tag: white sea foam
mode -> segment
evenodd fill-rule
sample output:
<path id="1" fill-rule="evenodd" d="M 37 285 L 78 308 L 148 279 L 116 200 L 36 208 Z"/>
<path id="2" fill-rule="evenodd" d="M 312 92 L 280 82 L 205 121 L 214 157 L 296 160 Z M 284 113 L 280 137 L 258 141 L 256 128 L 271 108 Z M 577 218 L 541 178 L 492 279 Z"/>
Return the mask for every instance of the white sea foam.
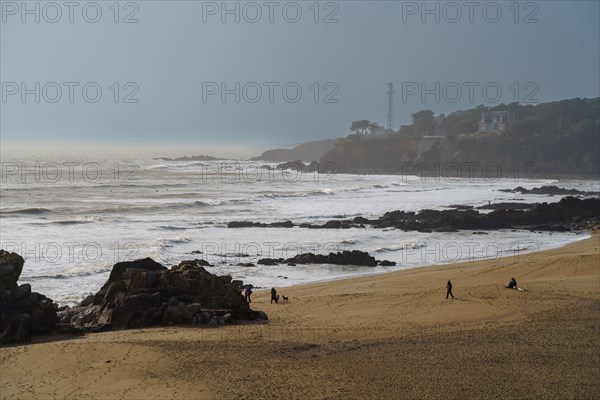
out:
<path id="1" fill-rule="evenodd" d="M 267 223 L 284 221 L 322 223 L 331 219 L 375 218 L 394 210 L 446 209 L 447 205 L 466 204 L 477 206 L 493 201 L 514 201 L 514 195 L 497 189 L 540 186 L 549 182 L 561 186 L 561 181 L 464 180 L 440 181 L 415 177 L 349 175 L 336 175 L 334 180 L 325 181 L 313 173 L 299 174 L 295 171 L 279 171 L 255 180 L 241 179 L 235 161 L 224 161 L 217 163 L 134 160 L 139 167 L 133 180 L 129 175 L 114 176 L 114 160 L 94 160 L 107 172 L 97 181 L 32 182 L 24 183 L 12 176 L 3 186 L 0 220 L 2 227 L 2 248 L 24 254 L 26 262 L 21 278 L 38 291 L 63 304 L 72 304 L 87 294 L 99 290 L 116 262 L 151 257 L 167 266 L 191 258 L 203 258 L 215 265 L 210 272 L 231 275 L 258 286 L 281 286 L 386 271 L 391 268 L 342 266 L 319 266 L 237 267 L 237 262 L 256 263 L 260 257 L 288 258 L 302 252 L 325 253 L 344 250 L 361 250 L 397 263 L 397 268 L 406 268 L 489 256 L 490 249 L 503 256 L 525 253 L 567 243 L 586 236 L 569 233 L 554 233 L 491 231 L 487 236 L 461 232 L 445 234 L 409 232 L 393 229 L 355 228 L 349 229 L 261 228 L 227 229 L 227 222 L 241 220 Z M 569 181 L 565 187 L 597 191 L 598 181 Z M 526 202 L 541 201 L 534 195 L 518 195 Z M 466 244 L 456 257 L 451 251 L 457 245 Z M 544 197 L 542 201 L 560 201 L 560 196 Z M 226 166 L 224 175 L 213 168 L 222 164 Z"/>

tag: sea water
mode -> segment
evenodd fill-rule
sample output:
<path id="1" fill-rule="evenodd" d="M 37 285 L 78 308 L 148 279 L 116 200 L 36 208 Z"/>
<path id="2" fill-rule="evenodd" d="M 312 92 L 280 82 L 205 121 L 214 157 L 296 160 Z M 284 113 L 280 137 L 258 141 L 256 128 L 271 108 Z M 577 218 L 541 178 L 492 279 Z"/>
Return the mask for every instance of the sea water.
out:
<path id="1" fill-rule="evenodd" d="M 470 230 L 451 233 L 406 232 L 394 229 L 356 228 L 344 229 L 268 228 L 226 228 L 229 221 L 323 223 L 330 219 L 377 218 L 386 212 L 396 210 L 446 209 L 452 205 L 479 206 L 496 202 L 556 202 L 561 196 L 526 195 L 498 191 L 521 186 L 528 188 L 552 184 L 561 187 L 597 191 L 598 181 L 574 180 L 563 181 L 506 176 L 454 178 L 431 174 L 423 177 L 404 175 L 340 175 L 332 167 L 321 173 L 302 173 L 297 170 L 276 170 L 273 163 L 230 160 L 206 161 L 165 161 L 148 157 L 110 158 L 7 156 L 2 158 L 0 205 L 1 248 L 21 254 L 26 261 L 19 283 L 30 283 L 33 289 L 50 297 L 62 305 L 74 305 L 88 294 L 99 290 L 116 262 L 150 257 L 167 267 L 189 259 L 203 259 L 214 265 L 206 268 L 212 273 L 231 276 L 259 287 L 276 287 L 467 260 L 508 256 L 525 258 L 528 253 L 562 245 L 588 237 L 585 233 L 540 232 L 501 230 L 477 234 Z M 261 258 L 288 258 L 303 252 L 324 253 L 344 250 L 367 251 L 378 259 L 397 262 L 395 267 L 369 267 L 328 265 L 264 266 L 255 264 Z M 256 266 L 238 266 L 239 263 L 251 263 Z"/>

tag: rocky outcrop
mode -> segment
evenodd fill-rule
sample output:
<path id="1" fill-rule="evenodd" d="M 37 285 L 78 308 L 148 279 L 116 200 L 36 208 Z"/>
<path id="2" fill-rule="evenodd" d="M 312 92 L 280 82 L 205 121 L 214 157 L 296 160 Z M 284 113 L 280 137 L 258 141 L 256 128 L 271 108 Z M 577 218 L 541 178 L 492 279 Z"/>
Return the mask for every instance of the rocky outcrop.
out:
<path id="1" fill-rule="evenodd" d="M 371 224 L 377 228 L 388 228 L 392 227 L 405 230 L 430 231 L 477 229 L 477 230 L 523 228 L 551 231 L 567 231 L 577 227 L 581 220 L 585 219 L 592 223 L 600 217 L 600 198 L 582 200 L 572 197 L 566 197 L 555 203 L 537 203 L 528 210 L 514 209 L 503 207 L 484 214 L 474 210 L 423 210 L 417 213 L 398 211 L 387 213 Z"/>
<path id="2" fill-rule="evenodd" d="M 514 209 L 523 210 L 530 209 L 534 207 L 537 203 L 529 203 L 507 202 L 502 202 L 498 203 L 494 203 L 478 207 L 476 209 L 490 210 L 507 209 L 516 210 Z"/>
<path id="3" fill-rule="evenodd" d="M 326 140 L 314 141 L 301 144 L 296 146 L 292 149 L 275 149 L 266 151 L 260 156 L 251 158 L 250 161 L 284 162 L 290 160 L 319 160 L 325 153 L 325 152 L 333 148 L 335 140 L 327 139 Z"/>
<path id="4" fill-rule="evenodd" d="M 562 199 L 556 203 L 500 203 L 484 206 L 479 208 L 494 210 L 488 213 L 482 213 L 471 208 L 442 210 L 422 210 L 418 212 L 407 212 L 398 210 L 386 213 L 377 219 L 369 219 L 359 216 L 351 220 L 331 220 L 321 225 L 309 223 L 295 224 L 289 221 L 282 223 L 267 223 L 237 222 L 227 226 L 231 228 L 238 227 L 297 227 L 312 229 L 338 229 L 363 228 L 367 225 L 380 229 L 393 228 L 409 231 L 430 232 L 455 232 L 459 230 L 519 229 L 529 229 L 549 231 L 562 231 L 592 229 L 600 224 L 600 198 L 580 199 L 570 196 Z"/>
<path id="5" fill-rule="evenodd" d="M 52 300 L 41 294 L 32 291 L 29 284 L 18 285 L 17 282 L 23 269 L 24 259 L 18 254 L 0 250 L 0 344 L 18 343 L 30 340 L 34 335 L 47 334 L 54 331 L 58 320 L 56 311 L 58 307 Z"/>
<path id="6" fill-rule="evenodd" d="M 276 259 L 268 258 L 259 259 L 258 264 L 265 265 L 275 265 L 286 264 L 292 266 L 298 264 L 326 264 L 345 265 L 368 266 L 373 267 L 378 265 L 389 266 L 395 265 L 395 262 L 387 261 L 388 260 L 381 261 L 377 260 L 366 252 L 354 250 L 334 253 L 329 253 L 328 255 L 324 255 L 311 253 L 303 253 L 287 259 L 280 258 Z"/>
<path id="7" fill-rule="evenodd" d="M 290 221 L 278 222 L 270 223 L 266 223 L 247 221 L 230 221 L 227 226 L 229 228 L 235 228 L 258 227 L 273 227 L 290 228 L 295 225 Z"/>
<path id="8" fill-rule="evenodd" d="M 65 309 L 59 313 L 62 322 L 87 330 L 139 328 L 160 325 L 192 324 L 220 325 L 240 319 L 260 319 L 260 314 L 251 309 L 229 277 L 219 277 L 208 272 L 196 260 L 183 262 L 169 269 L 149 258 L 128 262 L 123 262 L 115 264 L 107 281 L 97 293 L 88 297 L 77 307 Z"/>
<path id="9" fill-rule="evenodd" d="M 580 191 L 576 189 L 567 189 L 558 187 L 554 185 L 547 185 L 549 186 L 535 187 L 532 189 L 527 189 L 520 186 L 514 189 L 498 189 L 502 192 L 515 193 L 528 194 L 545 195 L 578 195 L 593 196 L 600 195 L 600 192 L 592 192 Z"/>
<path id="10" fill-rule="evenodd" d="M 317 161 L 313 161 L 309 164 L 305 164 L 300 160 L 295 160 L 297 161 L 281 163 L 276 166 L 276 169 L 281 170 L 291 170 L 303 172 L 319 172 L 319 164 Z"/>

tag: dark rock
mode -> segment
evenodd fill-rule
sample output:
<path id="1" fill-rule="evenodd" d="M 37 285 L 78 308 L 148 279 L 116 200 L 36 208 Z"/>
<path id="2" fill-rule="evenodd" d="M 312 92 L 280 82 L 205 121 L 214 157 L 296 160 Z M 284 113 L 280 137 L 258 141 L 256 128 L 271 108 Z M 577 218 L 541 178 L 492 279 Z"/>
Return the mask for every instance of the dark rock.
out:
<path id="1" fill-rule="evenodd" d="M 93 303 L 95 299 L 95 295 L 93 294 L 89 294 L 80 304 L 80 306 L 85 307 L 89 305 L 93 304 Z"/>
<path id="2" fill-rule="evenodd" d="M 284 262 L 284 259 L 282 258 L 278 259 L 264 258 L 263 259 L 259 259 L 257 263 L 260 265 L 266 265 L 268 266 L 279 265 L 279 264 Z"/>
<path id="3" fill-rule="evenodd" d="M 74 327 L 88 330 L 137 328 L 159 325 L 174 325 L 184 323 L 209 323 L 214 315 L 217 315 L 216 324 L 225 324 L 221 315 L 230 314 L 230 319 L 258 319 L 257 313 L 251 310 L 230 277 L 219 277 L 208 272 L 195 260 L 182 262 L 168 269 L 150 259 L 116 264 L 108 280 L 96 295 L 87 300 L 85 306 L 77 307 L 61 312 L 61 321 L 71 323 Z M 205 310 L 217 310 L 218 315 L 213 313 L 206 316 Z"/>
<path id="4" fill-rule="evenodd" d="M 283 163 L 276 166 L 276 169 L 281 170 L 290 170 L 302 172 L 313 172 L 318 171 L 318 164 L 315 160 L 308 165 L 304 164 L 301 160 L 295 160 L 297 161 Z"/>
<path id="5" fill-rule="evenodd" d="M 185 321 L 185 306 L 177 304 L 179 305 L 167 307 L 164 312 L 162 323 L 162 325 L 174 325 L 182 323 Z"/>
<path id="6" fill-rule="evenodd" d="M 26 342 L 30 340 L 32 335 L 31 322 L 31 318 L 29 314 L 23 313 L 16 314 L 0 314 L 0 344 Z"/>
<path id="7" fill-rule="evenodd" d="M 123 273 L 128 269 L 138 269 L 157 272 L 167 270 L 167 268 L 161 265 L 150 258 L 142 259 L 130 262 L 121 262 L 114 265 L 110 275 L 107 283 L 111 283 L 123 279 Z"/>
<path id="8" fill-rule="evenodd" d="M 14 292 L 15 300 L 18 301 L 22 300 L 26 298 L 29 298 L 31 293 L 31 285 L 29 284 L 23 284 L 18 287 Z"/>
<path id="9" fill-rule="evenodd" d="M 249 227 L 272 228 L 293 228 L 294 224 L 291 221 L 275 222 L 267 224 L 267 223 L 247 221 L 230 221 L 227 226 L 229 228 L 244 228 Z"/>
<path id="10" fill-rule="evenodd" d="M 266 258 L 258 260 L 258 264 L 265 265 L 273 265 L 286 264 L 290 266 L 294 266 L 298 264 L 327 264 L 346 265 L 369 266 L 377 266 L 377 260 L 366 252 L 362 252 L 357 250 L 346 251 L 335 253 L 330 253 L 326 255 L 310 253 L 304 253 L 285 260 L 283 258 L 275 259 Z"/>
<path id="11" fill-rule="evenodd" d="M 257 315 L 258 319 L 264 320 L 268 320 L 268 315 L 263 311 L 257 311 Z"/>
<path id="12" fill-rule="evenodd" d="M 526 189 L 520 186 L 514 189 L 501 189 L 498 191 L 513 193 L 529 194 L 544 195 L 600 195 L 600 192 L 590 192 L 580 191 L 576 189 L 570 189 L 560 188 L 554 185 L 547 185 L 549 186 L 535 187 L 532 189 Z"/>
<path id="13" fill-rule="evenodd" d="M 394 211 L 386 213 L 378 219 L 370 220 L 363 217 L 356 217 L 352 220 L 330 220 L 321 225 L 302 223 L 296 226 L 309 229 L 345 229 L 362 227 L 366 224 L 379 229 L 387 229 L 391 228 L 428 233 L 435 231 L 440 232 L 455 232 L 459 230 L 468 230 L 511 229 L 542 224 L 547 225 L 552 229 L 561 230 L 567 230 L 571 228 L 583 229 L 596 226 L 600 217 L 600 198 L 591 198 L 582 200 L 574 197 L 565 197 L 557 203 L 537 203 L 533 204 L 519 203 L 499 203 L 480 207 L 484 209 L 491 209 L 491 212 L 483 214 L 469 206 L 459 207 L 461 209 L 435 210 L 421 210 L 417 212 Z M 261 227 L 278 226 L 291 226 L 288 220 L 284 223 L 274 223 L 270 224 L 247 222 L 231 222 L 232 226 L 257 226 Z M 269 263 L 263 265 L 275 265 L 282 261 L 267 259 L 262 260 Z M 590 219 L 584 224 L 580 224 L 580 220 Z"/>
<path id="14" fill-rule="evenodd" d="M 279 222 L 271 223 L 270 225 L 271 227 L 290 228 L 294 227 L 294 224 L 290 221 L 286 221 L 284 222 Z"/>
<path id="15" fill-rule="evenodd" d="M 502 202 L 500 203 L 494 203 L 478 207 L 478 209 L 491 210 L 503 209 L 506 210 L 525 210 L 533 208 L 537 203 L 529 203 L 507 202 Z"/>
<path id="16" fill-rule="evenodd" d="M 191 304 L 185 305 L 184 316 L 186 322 L 192 322 L 193 318 L 202 311 L 202 305 L 199 303 L 193 303 Z"/>
<path id="17" fill-rule="evenodd" d="M 238 289 L 238 290 L 242 290 L 244 288 L 244 284 L 242 280 L 232 280 L 231 282 L 231 286 L 232 286 Z"/>
<path id="18" fill-rule="evenodd" d="M 368 219 L 361 216 L 357 217 L 356 216 L 353 220 L 354 223 L 359 224 L 372 224 L 373 222 L 373 221 Z"/>
<path id="19" fill-rule="evenodd" d="M 382 260 L 384 261 L 379 261 L 378 265 L 379 264 L 381 266 L 395 266 L 396 264 L 396 262 L 389 261 L 387 260 Z"/>
<path id="20" fill-rule="evenodd" d="M 24 261 L 20 255 L 0 250 L 0 344 L 15 343 L 31 340 L 31 336 L 52 333 L 58 321 L 57 312 L 58 306 L 52 300 L 41 294 L 31 291 L 30 284 L 17 285 L 17 281 L 23 269 Z"/>
<path id="21" fill-rule="evenodd" d="M 325 224 L 321 226 L 321 228 L 328 229 L 340 229 L 343 221 L 336 220 L 332 220 L 325 223 Z"/>
<path id="22" fill-rule="evenodd" d="M 256 227 L 260 227 L 261 225 L 266 226 L 266 224 L 262 224 L 249 221 L 232 221 L 227 224 L 228 229 L 229 228 L 235 228 Z"/>
<path id="23" fill-rule="evenodd" d="M 223 315 L 222 319 L 223 317 L 224 322 L 229 324 L 234 322 L 234 320 L 231 314 L 230 313 L 226 313 L 228 314 Z"/>
<path id="24" fill-rule="evenodd" d="M 22 257 L 16 253 L 8 252 L 4 250 L 0 250 L 0 288 L 15 288 L 18 280 L 23 269 L 24 261 Z"/>

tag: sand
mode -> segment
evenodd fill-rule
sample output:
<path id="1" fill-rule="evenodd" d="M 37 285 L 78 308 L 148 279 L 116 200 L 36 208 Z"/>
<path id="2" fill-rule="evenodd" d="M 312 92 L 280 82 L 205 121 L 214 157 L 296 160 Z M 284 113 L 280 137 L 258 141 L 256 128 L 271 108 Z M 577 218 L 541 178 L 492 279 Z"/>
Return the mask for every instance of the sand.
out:
<path id="1" fill-rule="evenodd" d="M 196 399 L 492 399 L 497 398 L 600 399 L 600 234 L 593 234 L 591 238 L 561 248 L 511 257 L 407 270 L 372 276 L 280 289 L 280 293 L 289 297 L 289 303 L 269 304 L 269 291 L 255 292 L 252 307 L 268 312 L 269 323 L 246 323 L 219 328 L 169 327 L 92 334 L 0 349 L 1 399 L 48 398 L 136 399 L 140 398 Z M 513 275 L 526 292 L 503 288 Z M 445 299 L 446 280 L 453 280 L 455 299 Z"/>

